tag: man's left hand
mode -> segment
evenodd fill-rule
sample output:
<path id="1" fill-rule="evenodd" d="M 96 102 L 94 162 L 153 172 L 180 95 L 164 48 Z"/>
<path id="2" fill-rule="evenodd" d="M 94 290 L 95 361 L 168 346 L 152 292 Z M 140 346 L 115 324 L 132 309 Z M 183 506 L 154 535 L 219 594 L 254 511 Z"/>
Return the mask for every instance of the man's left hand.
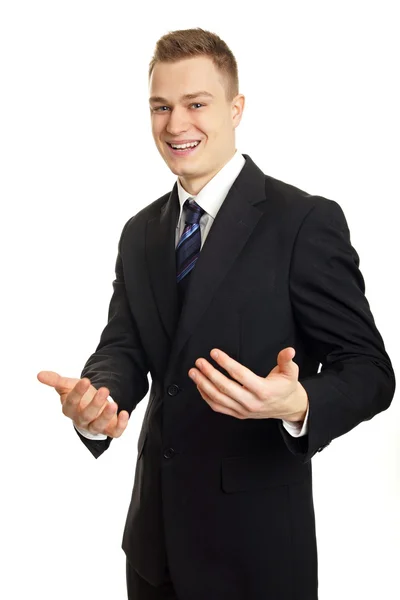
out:
<path id="1" fill-rule="evenodd" d="M 239 419 L 257 419 L 274 418 L 296 422 L 303 421 L 307 412 L 308 404 L 307 392 L 298 380 L 299 369 L 297 364 L 292 361 L 296 351 L 291 346 L 279 351 L 277 358 L 277 365 L 270 372 L 267 377 L 260 377 L 219 349 L 214 349 L 210 352 L 211 356 L 235 381 L 227 377 L 203 358 L 196 360 L 196 368 L 189 370 L 189 375 L 195 383 L 201 395 L 214 411 L 233 416 Z"/>

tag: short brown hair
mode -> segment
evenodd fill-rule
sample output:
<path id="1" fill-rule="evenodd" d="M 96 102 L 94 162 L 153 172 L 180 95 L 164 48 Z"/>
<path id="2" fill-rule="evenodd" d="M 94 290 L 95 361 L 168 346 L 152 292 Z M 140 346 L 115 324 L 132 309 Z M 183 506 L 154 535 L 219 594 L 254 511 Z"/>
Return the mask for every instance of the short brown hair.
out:
<path id="1" fill-rule="evenodd" d="M 149 66 L 149 80 L 156 63 L 161 62 L 173 62 L 200 55 L 207 56 L 212 60 L 215 66 L 220 72 L 225 82 L 226 97 L 229 102 L 238 94 L 239 87 L 237 62 L 232 52 L 227 45 L 218 35 L 200 28 L 190 29 L 172 31 L 164 35 L 157 41 L 155 51 Z"/>

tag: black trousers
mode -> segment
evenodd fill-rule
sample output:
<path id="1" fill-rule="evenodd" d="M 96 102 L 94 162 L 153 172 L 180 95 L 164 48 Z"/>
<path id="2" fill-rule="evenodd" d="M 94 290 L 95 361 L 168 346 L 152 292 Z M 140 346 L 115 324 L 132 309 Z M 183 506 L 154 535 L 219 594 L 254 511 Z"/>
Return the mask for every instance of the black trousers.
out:
<path id="1" fill-rule="evenodd" d="M 128 560 L 126 560 L 126 574 L 127 586 L 128 600 L 180 600 L 176 594 L 171 580 L 166 581 L 159 586 L 155 587 L 150 584 L 138 574 L 136 570 L 131 566 Z"/>

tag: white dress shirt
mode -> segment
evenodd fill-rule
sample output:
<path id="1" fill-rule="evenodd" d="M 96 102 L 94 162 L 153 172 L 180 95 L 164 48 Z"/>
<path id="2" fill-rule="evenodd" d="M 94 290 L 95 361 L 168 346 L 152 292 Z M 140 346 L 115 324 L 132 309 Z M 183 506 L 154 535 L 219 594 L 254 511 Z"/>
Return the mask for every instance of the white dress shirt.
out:
<path id="1" fill-rule="evenodd" d="M 245 163 L 245 159 L 242 154 L 236 150 L 235 154 L 224 166 L 202 189 L 195 197 L 190 194 L 182 187 L 178 177 L 177 183 L 180 207 L 180 211 L 176 229 L 175 248 L 185 227 L 185 223 L 182 215 L 184 202 L 189 198 L 194 198 L 197 204 L 205 211 L 200 220 L 201 242 L 202 247 L 218 212 L 232 185 L 242 169 Z M 309 410 L 307 410 L 306 416 L 304 422 L 296 423 L 283 420 L 283 425 L 292 437 L 300 437 L 306 435 L 308 430 L 307 426 Z M 86 438 L 96 440 L 107 439 L 106 434 L 93 434 L 81 428 L 75 427 Z M 111 395 L 107 399 L 112 402 Z"/>

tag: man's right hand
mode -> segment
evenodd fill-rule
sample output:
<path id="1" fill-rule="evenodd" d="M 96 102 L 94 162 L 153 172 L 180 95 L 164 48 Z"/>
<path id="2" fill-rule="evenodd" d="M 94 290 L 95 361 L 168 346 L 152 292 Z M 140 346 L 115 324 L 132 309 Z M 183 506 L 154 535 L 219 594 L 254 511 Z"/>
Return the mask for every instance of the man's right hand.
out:
<path id="1" fill-rule="evenodd" d="M 49 371 L 42 371 L 37 374 L 38 381 L 54 388 L 60 396 L 63 413 L 72 420 L 75 425 L 92 433 L 101 433 L 114 438 L 120 437 L 126 428 L 129 420 L 129 413 L 124 410 L 117 415 L 117 403 L 108 401 L 109 391 L 106 387 L 100 387 L 97 391 L 88 378 L 79 379 L 64 377 L 55 372 Z"/>

